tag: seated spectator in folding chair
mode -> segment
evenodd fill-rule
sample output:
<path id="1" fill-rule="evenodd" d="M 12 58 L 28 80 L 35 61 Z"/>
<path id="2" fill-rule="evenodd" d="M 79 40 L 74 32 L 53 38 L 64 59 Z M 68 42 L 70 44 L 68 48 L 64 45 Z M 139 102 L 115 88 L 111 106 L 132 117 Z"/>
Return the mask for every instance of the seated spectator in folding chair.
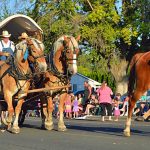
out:
<path id="1" fill-rule="evenodd" d="M 136 106 L 134 113 L 133 111 L 133 114 L 139 117 L 138 119 L 137 117 L 137 121 L 142 115 L 143 117 L 143 115 L 147 110 L 148 112 L 149 106 L 147 102 L 147 92 L 145 92 L 141 97 L 139 101 L 141 102 L 139 103 L 140 105 L 137 104 L 137 108 Z M 142 119 L 143 119 L 143 118 L 142 117 Z"/>
<path id="2" fill-rule="evenodd" d="M 139 117 L 135 119 L 138 120 L 140 120 L 140 118 L 143 119 L 142 115 L 143 116 L 147 111 L 148 113 L 149 107 L 149 105 L 145 102 L 141 102 L 140 105 L 138 105 L 134 113 L 133 114 Z"/>
<path id="3" fill-rule="evenodd" d="M 150 118 L 150 107 L 149 110 L 145 112 L 143 116 L 144 120 L 148 121 Z"/>
<path id="4" fill-rule="evenodd" d="M 96 96 L 97 95 L 92 94 L 91 97 L 90 102 L 89 100 L 89 105 L 88 103 L 86 109 L 85 113 L 86 115 L 90 115 L 90 110 L 96 107 L 96 105 L 98 105 L 99 104 L 97 99 Z"/>

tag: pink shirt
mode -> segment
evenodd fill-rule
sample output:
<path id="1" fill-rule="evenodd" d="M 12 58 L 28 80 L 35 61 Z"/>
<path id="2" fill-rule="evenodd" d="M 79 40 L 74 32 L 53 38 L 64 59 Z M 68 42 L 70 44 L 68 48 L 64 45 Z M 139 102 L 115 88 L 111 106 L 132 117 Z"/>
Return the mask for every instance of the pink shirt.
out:
<path id="1" fill-rule="evenodd" d="M 111 105 L 112 101 L 111 96 L 113 93 L 111 89 L 107 86 L 102 89 L 100 87 L 97 91 L 97 93 L 99 96 L 99 103 L 110 103 Z"/>
<path id="2" fill-rule="evenodd" d="M 65 100 L 65 105 L 71 105 L 71 97 L 72 96 L 68 95 L 66 101 Z"/>

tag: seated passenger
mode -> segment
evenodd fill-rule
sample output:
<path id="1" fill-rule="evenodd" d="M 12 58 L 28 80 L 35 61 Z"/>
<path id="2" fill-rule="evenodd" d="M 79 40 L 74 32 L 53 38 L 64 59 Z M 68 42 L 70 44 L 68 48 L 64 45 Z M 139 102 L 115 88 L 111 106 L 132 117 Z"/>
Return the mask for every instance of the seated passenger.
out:
<path id="1" fill-rule="evenodd" d="M 33 74 L 35 72 L 32 61 L 30 60 L 31 58 L 30 56 L 29 59 L 30 58 L 29 60 L 28 57 L 29 56 L 29 52 L 28 49 L 27 49 L 24 55 L 24 60 L 27 60 L 27 58 L 29 61 L 29 66 Z M 21 35 L 21 36 L 18 37 L 18 39 L 25 42 L 26 43 L 27 38 L 29 38 L 28 34 L 25 32 L 24 31 Z"/>
<path id="2" fill-rule="evenodd" d="M 0 60 L 5 61 L 7 60 L 8 56 L 13 56 L 14 54 L 15 47 L 13 42 L 9 40 L 11 39 L 9 39 L 10 37 L 12 35 L 7 32 L 9 31 L 4 31 L 3 30 L 2 35 L 0 35 L 2 38 L 2 40 L 0 42 Z"/>
<path id="3" fill-rule="evenodd" d="M 28 36 L 26 32 L 24 32 L 21 34 L 22 35 L 17 38 L 22 41 L 27 41 L 25 40 L 29 37 Z"/>

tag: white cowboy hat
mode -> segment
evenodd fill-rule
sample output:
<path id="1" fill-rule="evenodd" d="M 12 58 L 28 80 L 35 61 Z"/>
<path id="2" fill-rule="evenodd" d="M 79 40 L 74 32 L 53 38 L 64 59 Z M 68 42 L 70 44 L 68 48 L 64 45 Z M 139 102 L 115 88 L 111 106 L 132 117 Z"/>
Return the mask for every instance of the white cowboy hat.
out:
<path id="1" fill-rule="evenodd" d="M 10 37 L 12 35 L 10 34 L 9 33 L 9 32 L 5 30 L 6 31 L 3 31 L 1 36 L 4 37 Z"/>
<path id="2" fill-rule="evenodd" d="M 28 36 L 26 32 L 24 32 L 21 34 L 22 35 L 17 38 L 19 39 L 24 39 L 28 38 Z"/>

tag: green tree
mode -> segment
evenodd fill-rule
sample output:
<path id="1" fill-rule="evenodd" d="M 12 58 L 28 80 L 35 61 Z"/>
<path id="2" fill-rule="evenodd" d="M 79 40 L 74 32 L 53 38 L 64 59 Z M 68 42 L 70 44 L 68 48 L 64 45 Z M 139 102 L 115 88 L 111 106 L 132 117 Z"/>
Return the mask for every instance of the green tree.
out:
<path id="1" fill-rule="evenodd" d="M 117 85 L 127 83 L 127 75 L 126 71 L 127 69 L 128 63 L 131 59 L 134 53 L 138 52 L 138 49 L 145 51 L 149 49 L 150 29 L 150 1 L 146 0 L 118 0 L 122 2 L 121 8 L 118 12 L 116 5 L 117 0 L 31 0 L 27 0 L 26 3 L 28 7 L 23 7 L 19 12 L 26 14 L 33 18 L 42 28 L 44 32 L 44 42 L 47 50 L 51 49 L 54 41 L 63 34 L 67 34 L 75 36 L 81 33 L 82 40 L 79 42 L 82 47 L 82 52 L 79 57 L 78 64 L 78 68 L 79 72 L 100 82 L 104 79 L 108 81 L 111 86 L 114 86 L 114 79 Z M 7 6 L 5 10 L 8 15 L 13 14 Z M 17 3 L 21 4 L 22 1 L 16 0 Z M 2 16 L 6 13 L 0 12 Z M 116 68 L 120 68 L 117 72 Z M 119 73 L 120 70 L 123 74 Z M 6 1 L 11 1 L 9 0 L 3 0 Z"/>

